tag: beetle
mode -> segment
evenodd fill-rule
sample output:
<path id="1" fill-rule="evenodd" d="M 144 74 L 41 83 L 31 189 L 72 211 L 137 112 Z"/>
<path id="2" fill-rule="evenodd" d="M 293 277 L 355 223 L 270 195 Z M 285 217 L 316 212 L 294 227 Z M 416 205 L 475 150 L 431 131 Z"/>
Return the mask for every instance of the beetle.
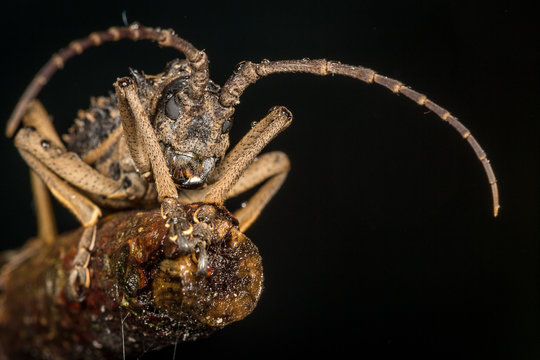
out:
<path id="1" fill-rule="evenodd" d="M 68 291 L 71 299 L 81 301 L 84 297 L 83 289 L 90 286 L 90 275 L 87 267 L 95 244 L 96 224 L 104 209 L 133 209 L 159 206 L 169 232 L 169 238 L 185 254 L 194 253 L 197 260 L 199 276 L 206 273 L 206 251 L 208 240 L 203 231 L 197 231 L 187 221 L 181 205 L 193 202 L 222 203 L 229 198 L 264 183 L 247 202 L 246 206 L 234 212 L 243 232 L 249 227 L 282 184 L 290 167 L 288 157 L 282 152 L 260 153 L 271 140 L 292 123 L 292 113 L 283 106 L 275 107 L 246 134 L 231 151 L 227 152 L 234 111 L 246 89 L 260 79 L 271 74 L 301 72 L 324 76 L 342 75 L 387 88 L 396 94 L 401 94 L 433 112 L 457 130 L 473 149 L 484 168 L 492 191 L 494 216 L 498 214 L 499 204 L 496 177 L 484 151 L 466 127 L 447 110 L 398 81 L 381 75 L 370 69 L 322 59 L 311 59 L 251 62 L 245 61 L 240 63 L 222 87 L 210 80 L 207 53 L 199 50 L 170 30 L 156 29 L 134 24 L 90 34 L 87 38 L 76 40 L 52 57 L 26 89 L 9 120 L 6 133 L 10 137 L 16 133 L 15 144 L 24 159 L 55 197 L 73 212 L 84 228 L 73 264 Z M 131 69 L 131 76 L 118 79 L 114 84 L 115 95 L 94 98 L 88 110 L 80 112 L 74 125 L 64 137 L 65 144 L 56 133 L 45 110 L 35 98 L 56 71 L 64 66 L 67 60 L 91 47 L 122 39 L 151 40 L 162 46 L 172 47 L 185 55 L 186 60 L 174 60 L 168 63 L 161 74 L 151 75 Z M 44 237 L 54 239 L 50 232 L 42 231 Z M 17 131 L 22 120 L 23 127 Z"/>

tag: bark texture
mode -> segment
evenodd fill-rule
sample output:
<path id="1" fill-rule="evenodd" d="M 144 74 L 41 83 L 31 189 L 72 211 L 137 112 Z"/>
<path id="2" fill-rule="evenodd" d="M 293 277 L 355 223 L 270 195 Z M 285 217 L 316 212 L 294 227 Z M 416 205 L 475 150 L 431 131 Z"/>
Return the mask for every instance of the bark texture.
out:
<path id="1" fill-rule="evenodd" d="M 85 299 L 80 302 L 69 301 L 64 291 L 72 260 L 76 252 L 81 230 L 59 236 L 52 247 L 37 239 L 32 239 L 21 249 L 10 254 L 2 269 L 0 303 L 0 358 L 19 359 L 103 359 L 121 356 L 124 342 L 127 357 L 180 341 L 195 340 L 246 316 L 253 310 L 261 294 L 263 277 L 261 259 L 256 246 L 238 230 L 237 220 L 222 206 L 199 203 L 183 206 L 192 224 L 198 223 L 197 210 L 202 206 L 213 207 L 217 214 L 210 225 L 212 242 L 207 247 L 209 266 L 206 276 L 197 275 L 197 254 L 181 254 L 176 246 L 167 236 L 167 229 L 159 211 L 123 212 L 109 216 L 100 222 L 97 234 L 97 243 L 88 266 L 91 276 L 91 286 L 84 291 Z"/>

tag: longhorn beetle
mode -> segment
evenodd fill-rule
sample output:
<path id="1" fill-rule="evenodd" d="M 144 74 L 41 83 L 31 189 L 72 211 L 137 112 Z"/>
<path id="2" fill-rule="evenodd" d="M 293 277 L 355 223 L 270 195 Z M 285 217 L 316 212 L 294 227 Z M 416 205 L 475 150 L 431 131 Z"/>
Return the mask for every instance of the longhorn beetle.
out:
<path id="1" fill-rule="evenodd" d="M 370 69 L 322 59 L 285 60 L 281 61 L 241 62 L 222 87 L 210 80 L 207 55 L 176 35 L 172 30 L 155 29 L 134 24 L 128 27 L 114 27 L 73 42 L 51 58 L 27 87 L 8 122 L 6 133 L 8 137 L 14 136 L 22 119 L 22 128 L 16 133 L 15 144 L 23 158 L 56 198 L 73 212 L 84 228 L 69 278 L 68 294 L 72 300 L 82 300 L 90 281 L 88 265 L 95 243 L 96 224 L 102 209 L 146 208 L 159 205 L 167 227 L 169 239 L 185 254 L 193 253 L 200 276 L 207 272 L 208 229 L 202 226 L 195 228 L 187 221 L 181 205 L 194 202 L 222 203 L 229 198 L 264 183 L 242 208 L 235 212 L 242 232 L 248 228 L 282 184 L 289 169 L 289 161 L 285 153 L 275 152 L 259 155 L 262 149 L 278 134 L 291 124 L 292 114 L 284 107 L 275 107 L 245 135 L 233 149 L 227 153 L 233 114 L 245 89 L 260 79 L 271 74 L 298 72 L 320 75 L 341 75 L 384 86 L 394 93 L 403 95 L 431 111 L 455 128 L 470 145 L 483 165 L 492 191 L 494 216 L 498 213 L 499 205 L 496 178 L 484 151 L 466 127 L 445 109 L 398 81 L 378 74 Z M 186 60 L 171 60 L 159 75 L 149 75 L 132 69 L 131 76 L 118 79 L 114 84 L 115 95 L 93 98 L 89 109 L 81 112 L 62 142 L 53 127 L 46 112 L 35 98 L 54 73 L 72 57 L 91 47 L 122 39 L 151 40 L 162 46 L 174 48 L 185 55 Z M 51 231 L 42 230 L 43 237 L 54 239 Z"/>

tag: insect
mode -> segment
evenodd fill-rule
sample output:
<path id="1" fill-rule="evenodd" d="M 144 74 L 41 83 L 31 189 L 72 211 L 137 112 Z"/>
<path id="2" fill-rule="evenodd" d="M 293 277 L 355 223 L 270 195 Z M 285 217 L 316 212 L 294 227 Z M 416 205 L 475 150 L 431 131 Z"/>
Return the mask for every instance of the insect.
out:
<path id="1" fill-rule="evenodd" d="M 419 93 L 393 79 L 382 76 L 367 68 L 342 64 L 336 61 L 303 59 L 278 61 L 241 62 L 222 87 L 210 80 L 207 55 L 169 30 L 148 28 L 136 24 L 128 27 L 113 28 L 73 42 L 66 48 L 53 56 L 29 85 L 9 120 L 6 135 L 15 137 L 15 143 L 23 158 L 56 198 L 74 213 L 84 227 L 68 278 L 67 295 L 73 301 L 84 301 L 85 289 L 91 286 L 91 274 L 88 267 L 95 247 L 96 226 L 103 211 L 160 207 L 169 239 L 183 255 L 191 254 L 199 277 L 208 273 L 208 249 L 212 239 L 203 229 L 195 229 L 184 209 L 185 204 L 202 202 L 220 205 L 229 198 L 262 184 L 244 207 L 234 212 L 242 232 L 249 227 L 282 184 L 289 169 L 289 162 L 286 154 L 275 152 L 259 155 L 263 148 L 278 134 L 291 124 L 292 115 L 285 107 L 275 107 L 247 133 L 231 151 L 227 152 L 234 111 L 244 91 L 261 78 L 276 73 L 304 72 L 319 75 L 341 75 L 384 86 L 396 94 L 401 94 L 433 112 L 456 129 L 469 143 L 484 167 L 492 190 L 494 215 L 498 213 L 499 205 L 496 178 L 484 151 L 464 125 L 446 110 Z M 117 79 L 114 96 L 93 98 L 89 109 L 80 113 L 71 130 L 61 139 L 56 133 L 45 110 L 35 99 L 40 90 L 66 61 L 90 47 L 121 39 L 148 40 L 180 51 L 187 59 L 170 61 L 160 75 L 150 75 L 131 69 L 131 76 Z M 44 238 L 55 239 L 50 231 L 42 231 Z"/>
<path id="2" fill-rule="evenodd" d="M 221 203 L 227 198 L 247 190 L 269 179 L 251 198 L 245 207 L 235 212 L 243 232 L 251 224 L 284 180 L 289 167 L 288 158 L 282 153 L 276 152 L 263 155 L 253 161 L 268 142 L 292 122 L 292 114 L 282 106 L 274 108 L 225 156 L 229 144 L 228 133 L 232 124 L 233 104 L 238 100 L 228 99 L 226 104 L 222 104 L 220 88 L 208 79 L 208 61 L 204 52 L 198 50 L 169 30 L 158 30 L 135 25 L 91 34 L 88 38 L 76 41 L 51 59 L 31 83 L 16 108 L 8 124 L 7 135 L 12 136 L 23 114 L 23 128 L 19 130 L 15 138 L 15 144 L 24 159 L 55 196 L 73 213 L 85 228 L 81 238 L 78 255 L 74 258 L 68 291 L 72 299 L 83 299 L 81 288 L 89 286 L 90 276 L 87 266 L 94 245 L 95 229 L 102 209 L 150 208 L 160 204 L 172 240 L 186 253 L 197 253 L 200 274 L 206 274 L 206 243 L 187 223 L 179 205 L 199 201 Z M 187 60 L 172 60 L 161 74 L 150 77 L 132 69 L 132 77 L 121 78 L 115 84 L 116 96 L 95 98 L 89 110 L 80 115 L 70 133 L 65 136 L 66 146 L 55 132 L 43 107 L 33 99 L 43 84 L 66 60 L 90 46 L 124 38 L 149 39 L 177 49 L 186 54 Z"/>

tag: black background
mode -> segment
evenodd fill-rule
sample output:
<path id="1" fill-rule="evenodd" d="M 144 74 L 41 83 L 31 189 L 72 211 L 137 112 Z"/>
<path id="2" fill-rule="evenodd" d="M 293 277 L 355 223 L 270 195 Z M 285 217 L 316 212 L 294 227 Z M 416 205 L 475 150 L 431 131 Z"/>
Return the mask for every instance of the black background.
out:
<path id="1" fill-rule="evenodd" d="M 459 117 L 486 150 L 499 180 L 502 206 L 500 216 L 493 219 L 489 187 L 480 163 L 456 131 L 419 106 L 380 87 L 341 77 L 322 78 L 308 75 L 277 75 L 261 80 L 247 91 L 236 111 L 233 139 L 238 140 L 249 128 L 249 123 L 262 117 L 272 105 L 286 105 L 295 115 L 293 125 L 267 147 L 287 152 L 293 165 L 286 183 L 247 234 L 257 244 L 264 259 L 266 280 L 262 298 L 252 315 L 199 342 L 179 345 L 176 357 L 230 354 L 244 356 L 326 353 L 338 356 L 349 352 L 366 358 L 426 357 L 532 359 L 540 355 L 538 210 L 539 160 L 539 37 L 537 13 L 516 4 L 469 4 L 433 2 L 363 2 L 354 7 L 338 1 L 286 3 L 268 2 L 239 3 L 147 2 L 64 4 L 19 2 L 2 5 L 2 119 L 7 119 L 22 91 L 48 57 L 74 39 L 121 23 L 124 9 L 128 20 L 151 26 L 170 27 L 209 55 L 212 78 L 222 85 L 240 60 L 324 58 L 365 66 L 410 85 Z M 128 66 L 156 74 L 176 53 L 149 43 L 121 43 L 87 51 L 55 76 L 39 96 L 63 132 L 80 108 L 86 108 L 89 96 L 107 94 L 116 78 L 127 74 Z M 2 248 L 17 247 L 36 232 L 27 169 L 9 139 L 1 139 L 3 205 Z M 59 207 L 59 227 L 64 230 L 78 226 L 70 215 Z M 145 355 L 141 359 L 172 359 L 173 347 Z"/>

